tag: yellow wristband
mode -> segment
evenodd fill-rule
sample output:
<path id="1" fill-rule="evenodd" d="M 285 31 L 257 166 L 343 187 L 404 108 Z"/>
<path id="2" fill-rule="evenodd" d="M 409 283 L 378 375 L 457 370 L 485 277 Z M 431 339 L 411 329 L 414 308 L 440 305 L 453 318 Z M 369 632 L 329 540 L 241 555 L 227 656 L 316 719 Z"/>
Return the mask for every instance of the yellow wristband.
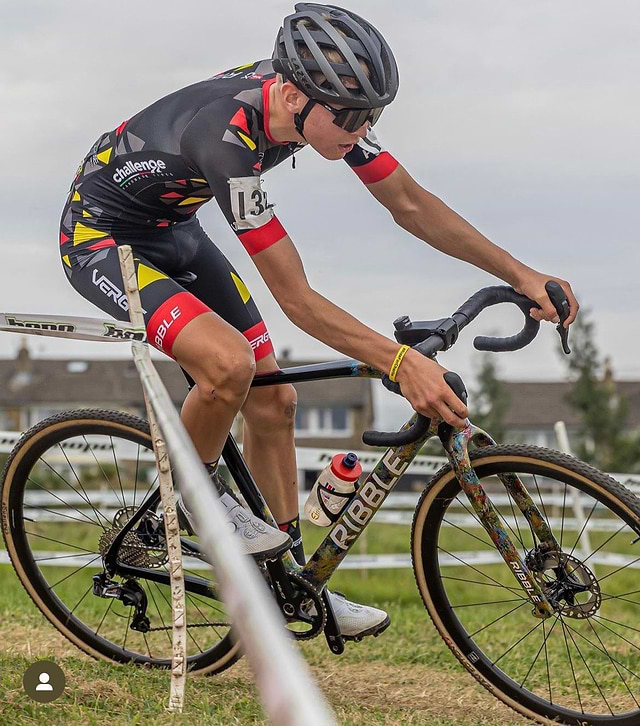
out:
<path id="1" fill-rule="evenodd" d="M 411 347 L 407 345 L 402 345 L 398 351 L 392 364 L 389 375 L 389 379 L 395 383 L 398 370 L 403 359 L 406 353 Z"/>

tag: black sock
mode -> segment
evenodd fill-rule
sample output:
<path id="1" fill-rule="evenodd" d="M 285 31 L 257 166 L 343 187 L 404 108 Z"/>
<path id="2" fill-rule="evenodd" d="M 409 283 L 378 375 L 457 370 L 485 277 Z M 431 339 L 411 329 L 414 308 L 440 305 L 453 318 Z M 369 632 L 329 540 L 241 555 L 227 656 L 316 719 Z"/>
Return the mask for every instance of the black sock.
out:
<path id="1" fill-rule="evenodd" d="M 299 515 L 295 519 L 282 523 L 278 525 L 280 530 L 288 534 L 291 538 L 293 542 L 290 550 L 294 558 L 300 566 L 305 566 L 305 560 L 301 533 Z"/>

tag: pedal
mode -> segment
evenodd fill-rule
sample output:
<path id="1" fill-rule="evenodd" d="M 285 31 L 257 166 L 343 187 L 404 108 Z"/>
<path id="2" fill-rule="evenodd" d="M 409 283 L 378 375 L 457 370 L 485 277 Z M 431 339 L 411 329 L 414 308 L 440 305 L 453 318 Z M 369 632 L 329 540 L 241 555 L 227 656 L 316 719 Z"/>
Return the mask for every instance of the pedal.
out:
<path id="1" fill-rule="evenodd" d="M 370 636 L 377 637 L 385 631 L 390 625 L 391 621 L 388 615 L 387 618 L 378 625 L 355 636 L 341 636 L 345 641 L 360 642 L 362 641 L 364 637 Z"/>
<path id="2" fill-rule="evenodd" d="M 331 603 L 326 585 L 322 592 L 322 598 L 326 611 L 326 622 L 324 630 L 326 640 L 330 650 L 335 655 L 341 655 L 344 651 L 344 639 L 340 632 Z"/>

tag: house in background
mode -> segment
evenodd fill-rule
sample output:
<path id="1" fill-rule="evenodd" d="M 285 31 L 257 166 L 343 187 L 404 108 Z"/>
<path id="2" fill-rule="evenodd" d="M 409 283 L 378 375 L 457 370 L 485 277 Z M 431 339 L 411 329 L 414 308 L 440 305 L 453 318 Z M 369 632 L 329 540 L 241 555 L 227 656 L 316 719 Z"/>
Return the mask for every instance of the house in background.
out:
<path id="1" fill-rule="evenodd" d="M 572 385 L 570 382 L 525 382 L 503 381 L 502 385 L 509 398 L 509 405 L 504 418 L 506 433 L 505 441 L 511 443 L 523 443 L 552 448 L 558 448 L 554 425 L 559 419 L 565 422 L 570 442 L 576 440 L 581 427 L 580 413 L 567 401 Z M 616 395 L 628 401 L 628 415 L 627 424 L 631 430 L 640 429 L 640 381 L 611 381 Z"/>
<path id="2" fill-rule="evenodd" d="M 142 388 L 133 360 L 74 360 L 33 359 L 30 355 L 27 343 L 23 342 L 16 358 L 0 360 L 0 430 L 23 431 L 52 414 L 75 408 L 106 408 L 120 410 L 146 417 Z M 296 384 L 298 404 L 295 426 L 296 445 L 339 450 L 362 449 L 361 434 L 364 429 L 372 427 L 374 418 L 372 384 L 371 379 L 337 379 Z M 183 374 L 175 363 L 169 360 L 153 360 L 175 406 L 180 408 L 188 390 Z M 242 421 L 239 415 L 232 430 L 238 440 L 242 441 Z M 286 350 L 278 365 L 285 367 L 303 364 L 289 359 Z"/>

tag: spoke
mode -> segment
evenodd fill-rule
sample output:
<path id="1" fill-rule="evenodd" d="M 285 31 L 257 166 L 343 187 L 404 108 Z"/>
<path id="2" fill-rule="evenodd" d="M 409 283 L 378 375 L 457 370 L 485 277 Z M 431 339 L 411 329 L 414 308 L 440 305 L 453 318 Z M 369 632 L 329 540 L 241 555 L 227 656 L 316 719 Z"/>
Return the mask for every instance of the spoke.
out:
<path id="1" fill-rule="evenodd" d="M 84 498 L 88 505 L 92 508 L 99 520 L 99 513 L 90 501 L 89 498 L 75 469 L 69 460 L 67 454 L 59 442 L 58 445 L 62 452 L 64 457 L 74 476 L 81 490 L 84 495 L 83 499 Z M 78 493 L 76 489 L 72 489 L 77 493 Z M 106 521 L 109 521 L 103 515 Z"/>
<path id="2" fill-rule="evenodd" d="M 123 502 L 123 506 L 126 506 L 126 499 L 124 493 L 119 468 L 116 457 L 115 453 L 115 449 L 112 436 L 110 436 L 111 447 L 114 461 L 114 465 L 116 469 L 119 485 L 122 496 Z"/>
<path id="3" fill-rule="evenodd" d="M 473 510 L 469 508 L 465 502 L 460 499 L 460 495 L 456 495 L 456 500 L 467 512 L 479 525 L 480 527 L 484 528 L 481 521 Z"/>
<path id="4" fill-rule="evenodd" d="M 615 532 L 609 537 L 583 560 L 582 559 L 582 564 L 586 563 L 590 558 L 605 546 L 626 527 L 629 526 L 623 522 L 622 526 Z"/>
<path id="5" fill-rule="evenodd" d="M 445 518 L 443 518 L 443 522 L 448 524 L 450 526 L 457 529 L 467 535 L 477 540 L 486 546 L 495 549 L 495 545 L 491 542 L 489 542 L 477 536 L 455 524 L 449 521 Z"/>
<path id="6" fill-rule="evenodd" d="M 124 637 L 122 649 L 125 650 L 126 648 L 126 643 L 128 635 L 131 618 L 131 607 L 128 607 L 127 610 L 127 624 L 126 624 Z"/>
<path id="7" fill-rule="evenodd" d="M 58 555 L 54 556 L 34 558 L 34 562 L 39 562 L 43 561 L 56 560 L 68 558 L 76 558 L 79 556 L 74 553 L 72 554 Z"/>
<path id="8" fill-rule="evenodd" d="M 507 586 L 500 583 L 496 584 L 489 582 L 485 582 L 470 580 L 470 579 L 441 575 L 441 579 L 445 579 L 473 584 L 490 587 L 497 587 L 502 588 L 507 590 L 511 593 L 522 593 L 521 589 L 516 588 Z"/>
<path id="9" fill-rule="evenodd" d="M 140 448 L 140 444 L 137 444 L 136 463 L 134 483 L 134 490 L 133 503 L 136 507 L 136 498 L 137 486 L 139 466 Z"/>
<path id="10" fill-rule="evenodd" d="M 587 623 L 588 623 L 592 631 L 598 640 L 603 649 L 606 653 L 608 657 L 615 669 L 619 677 L 622 681 L 624 683 L 625 687 L 637 706 L 640 707 L 640 704 L 630 689 L 623 675 L 620 671 L 614 659 L 612 658 L 590 619 L 587 619 Z"/>
<path id="11" fill-rule="evenodd" d="M 193 635 L 187 627 L 187 633 L 198 649 L 200 653 L 204 652 L 202 648 L 199 644 L 195 639 Z M 163 591 L 158 588 L 159 591 L 162 596 L 169 607 L 172 613 L 172 608 L 171 604 L 167 598 Z"/>
<path id="12" fill-rule="evenodd" d="M 149 588 L 149 593 L 158 613 L 161 622 L 163 627 L 168 640 L 170 645 L 172 644 L 172 639 L 167 629 L 167 627 L 161 613 L 157 603 L 153 594 L 152 588 Z M 157 589 L 159 589 L 157 584 L 153 583 Z"/>
<path id="13" fill-rule="evenodd" d="M 473 633 L 468 636 L 472 638 L 479 633 L 485 630 L 509 615 L 523 606 L 527 600 L 523 600 L 524 601 L 510 610 L 489 623 Z"/>
<path id="14" fill-rule="evenodd" d="M 460 608 L 471 607 L 482 605 L 490 605 L 497 604 L 518 602 L 525 599 L 520 597 L 514 599 L 483 602 L 466 604 L 451 605 L 452 609 Z"/>
<path id="15" fill-rule="evenodd" d="M 546 651 L 546 643 L 559 619 L 556 617 L 553 624 L 550 629 L 547 635 L 545 625 L 546 621 L 542 619 L 541 623 L 543 627 L 543 641 L 526 674 L 523 680 L 520 684 L 520 687 L 523 687 L 543 649 Z M 548 665 L 548 660 L 547 663 L 547 676 L 549 680 Z M 550 680 L 549 683 L 550 700 L 551 698 Z"/>
<path id="16" fill-rule="evenodd" d="M 573 553 L 579 542 L 598 504 L 598 500 L 594 500 L 594 504 L 580 531 L 572 548 L 569 554 L 570 557 Z"/>
<path id="17" fill-rule="evenodd" d="M 500 518 L 505 524 L 510 531 L 520 544 L 523 550 L 526 551 L 526 547 L 521 536 L 519 537 L 501 512 L 496 508 L 495 510 Z M 518 526 L 517 521 L 516 522 L 516 526 Z"/>
<path id="18" fill-rule="evenodd" d="M 567 490 L 567 485 L 565 481 L 564 485 L 563 504 L 562 513 L 561 530 L 560 547 L 562 550 L 565 519 L 566 506 Z"/>
<path id="19" fill-rule="evenodd" d="M 208 622 L 208 618 L 205 616 L 197 605 L 187 593 L 185 593 L 186 596 L 196 609 L 200 615 L 203 619 L 204 622 Z M 220 634 L 215 626 L 212 626 L 214 631 L 220 640 L 221 638 Z"/>
<path id="20" fill-rule="evenodd" d="M 499 660 L 500 660 L 506 655 L 514 648 L 523 641 L 533 632 L 543 624 L 544 620 L 541 620 L 537 623 L 523 636 L 511 646 L 497 659 L 493 661 L 493 665 L 497 664 Z"/>
<path id="21" fill-rule="evenodd" d="M 211 604 L 211 602 L 203 600 L 198 596 L 193 593 L 188 593 L 191 598 L 196 601 L 211 608 L 219 613 L 223 616 L 227 616 L 226 612 L 222 610 L 222 609 Z"/>
<path id="22" fill-rule="evenodd" d="M 602 601 L 614 599 L 621 600 L 619 601 L 626 602 L 636 605 L 640 605 L 640 602 L 631 600 L 622 596 L 620 596 L 610 595 L 610 596 L 602 598 Z"/>
<path id="23" fill-rule="evenodd" d="M 30 477 L 27 477 L 27 481 L 34 484 L 42 490 L 62 503 L 65 507 L 70 508 L 85 518 L 89 523 L 100 526 L 104 530 L 104 526 L 100 523 L 99 519 L 94 520 L 81 510 L 74 507 L 70 507 L 68 503 L 48 489 L 44 487 Z M 25 505 L 33 509 L 42 509 L 45 511 L 49 511 L 49 510 L 24 503 Z M 99 518 L 100 513 L 96 511 L 89 501 L 88 503 L 90 506 Z M 76 494 L 80 493 L 68 484 Z"/>
<path id="24" fill-rule="evenodd" d="M 615 574 L 640 561 L 640 556 L 634 560 L 622 566 L 608 574 L 598 579 L 598 583 L 600 583 L 611 576 Z"/>
<path id="25" fill-rule="evenodd" d="M 507 493 L 509 503 L 517 530 L 518 530 L 519 539 L 522 544 L 523 542 L 522 534 L 519 525 L 515 512 L 514 505 L 511 493 L 505 486 L 505 490 Z M 523 553 L 525 551 L 523 545 Z"/>
<path id="26" fill-rule="evenodd" d="M 450 556 L 454 559 L 460 562 L 465 566 L 471 569 L 479 574 L 484 577 L 490 580 L 500 587 L 505 587 L 505 589 L 519 591 L 514 588 L 510 588 L 504 585 L 494 578 L 478 569 L 472 565 L 466 562 L 457 556 L 438 545 L 438 549 L 446 554 Z"/>
<path id="27" fill-rule="evenodd" d="M 549 694 L 549 702 L 553 704 L 552 695 L 550 674 L 548 654 L 546 640 L 545 641 L 544 646 L 546 667 L 548 684 Z M 558 621 L 557 617 L 551 629 L 552 631 Z M 543 631 L 545 631 L 545 626 L 543 623 Z"/>
<path id="28" fill-rule="evenodd" d="M 52 585 L 50 585 L 46 588 L 49 590 L 52 590 L 58 585 L 73 575 L 85 568 L 89 566 L 98 559 L 100 559 L 102 555 L 98 554 L 98 555 L 88 562 L 82 565 L 75 570 L 70 573 L 62 578 Z"/>
<path id="29" fill-rule="evenodd" d="M 153 656 L 151 652 L 149 644 L 147 640 L 146 633 L 143 632 L 142 634 L 148 653 L 149 658 L 153 660 Z"/>
<path id="30" fill-rule="evenodd" d="M 146 501 L 150 491 L 151 491 L 158 480 L 159 476 L 158 472 L 155 477 L 149 486 L 143 498 L 142 497 L 142 501 Z"/>
<path id="31" fill-rule="evenodd" d="M 608 599 L 617 598 L 621 598 L 626 596 L 640 593 L 640 589 L 635 589 L 637 590 L 630 591 L 617 595 L 613 595 L 609 593 L 605 593 L 604 591 L 601 591 L 603 601 Z"/>
<path id="32" fill-rule="evenodd" d="M 97 629 L 93 632 L 97 636 L 100 629 L 114 602 L 115 598 L 111 598 L 108 606 L 104 613 L 100 622 Z"/>
<path id="33" fill-rule="evenodd" d="M 34 537 L 43 539 L 75 549 L 90 554 L 99 554 L 94 551 L 88 550 L 84 548 L 49 537 L 44 535 L 29 531 L 25 529 L 25 534 L 27 534 Z"/>
<path id="34" fill-rule="evenodd" d="M 605 628 L 623 640 L 636 649 L 640 651 L 640 647 L 627 639 L 619 633 L 611 628 L 607 626 L 599 620 L 605 620 L 613 624 L 632 630 L 636 632 L 640 632 L 637 628 L 634 628 L 625 624 L 610 620 L 600 615 L 595 615 L 598 619 L 597 624 Z"/>
<path id="35" fill-rule="evenodd" d="M 566 627 L 570 629 L 577 635 L 590 644 L 593 648 L 597 650 L 606 656 L 608 654 L 603 651 L 585 636 L 577 630 L 566 624 Z M 613 659 L 615 663 L 616 663 L 640 681 L 640 676 L 634 672 L 618 660 Z M 613 633 L 617 635 L 627 642 L 625 638 L 624 638 L 611 629 L 607 628 L 609 630 Z M 597 623 L 600 625 L 606 628 L 602 623 Z"/>
<path id="36" fill-rule="evenodd" d="M 77 602 L 67 616 L 66 621 L 67 624 L 78 606 L 79 606 L 86 596 L 93 588 L 93 582 L 87 589 L 80 599 Z"/>
<path id="37" fill-rule="evenodd" d="M 57 475 L 64 484 L 70 488 L 73 492 L 77 494 L 93 509 L 97 516 L 101 515 L 95 509 L 89 500 L 86 498 L 76 489 L 50 464 L 41 456 L 38 460 L 48 467 L 53 473 Z M 41 489 L 60 501 L 68 507 L 68 503 L 61 499 L 50 490 L 42 486 L 30 477 L 27 479 Z M 104 520 L 108 521 L 103 515 Z"/>
<path id="38" fill-rule="evenodd" d="M 578 687 L 574 668 L 573 663 L 570 652 L 566 634 L 566 627 L 564 621 L 560 618 L 561 625 L 566 649 L 577 694 L 578 701 L 580 705 L 580 709 L 584 715 L 584 710 L 580 696 L 579 688 Z"/>
<path id="39" fill-rule="evenodd" d="M 46 512 L 60 517 L 72 520 L 84 525 L 89 524 L 92 526 L 99 526 L 104 532 L 104 527 L 100 523 L 90 519 L 88 517 L 83 520 L 61 512 L 57 510 L 51 510 L 44 507 L 32 505 L 25 505 L 32 509 L 38 511 Z M 31 519 L 30 521 L 43 521 L 37 519 L 35 520 Z"/>
<path id="40" fill-rule="evenodd" d="M 103 476 L 109 487 L 116 497 L 117 499 L 117 493 L 110 481 L 103 468 L 96 456 L 95 453 L 89 444 L 87 440 L 85 435 L 82 436 L 88 449 L 91 453 Z M 123 495 L 122 506 L 126 508 L 126 502 Z"/>
<path id="41" fill-rule="evenodd" d="M 571 631 L 573 629 L 569 628 L 568 630 L 569 636 L 581 659 L 585 667 L 592 679 L 602 698 L 610 712 L 613 717 L 614 713 L 612 709 L 593 674 L 580 650 L 577 645 Z"/>
<path id="42" fill-rule="evenodd" d="M 543 512 L 546 523 L 548 528 L 550 529 L 549 520 L 543 500 L 541 494 L 536 475 L 532 474 L 536 489 L 537 490 L 540 502 Z"/>

